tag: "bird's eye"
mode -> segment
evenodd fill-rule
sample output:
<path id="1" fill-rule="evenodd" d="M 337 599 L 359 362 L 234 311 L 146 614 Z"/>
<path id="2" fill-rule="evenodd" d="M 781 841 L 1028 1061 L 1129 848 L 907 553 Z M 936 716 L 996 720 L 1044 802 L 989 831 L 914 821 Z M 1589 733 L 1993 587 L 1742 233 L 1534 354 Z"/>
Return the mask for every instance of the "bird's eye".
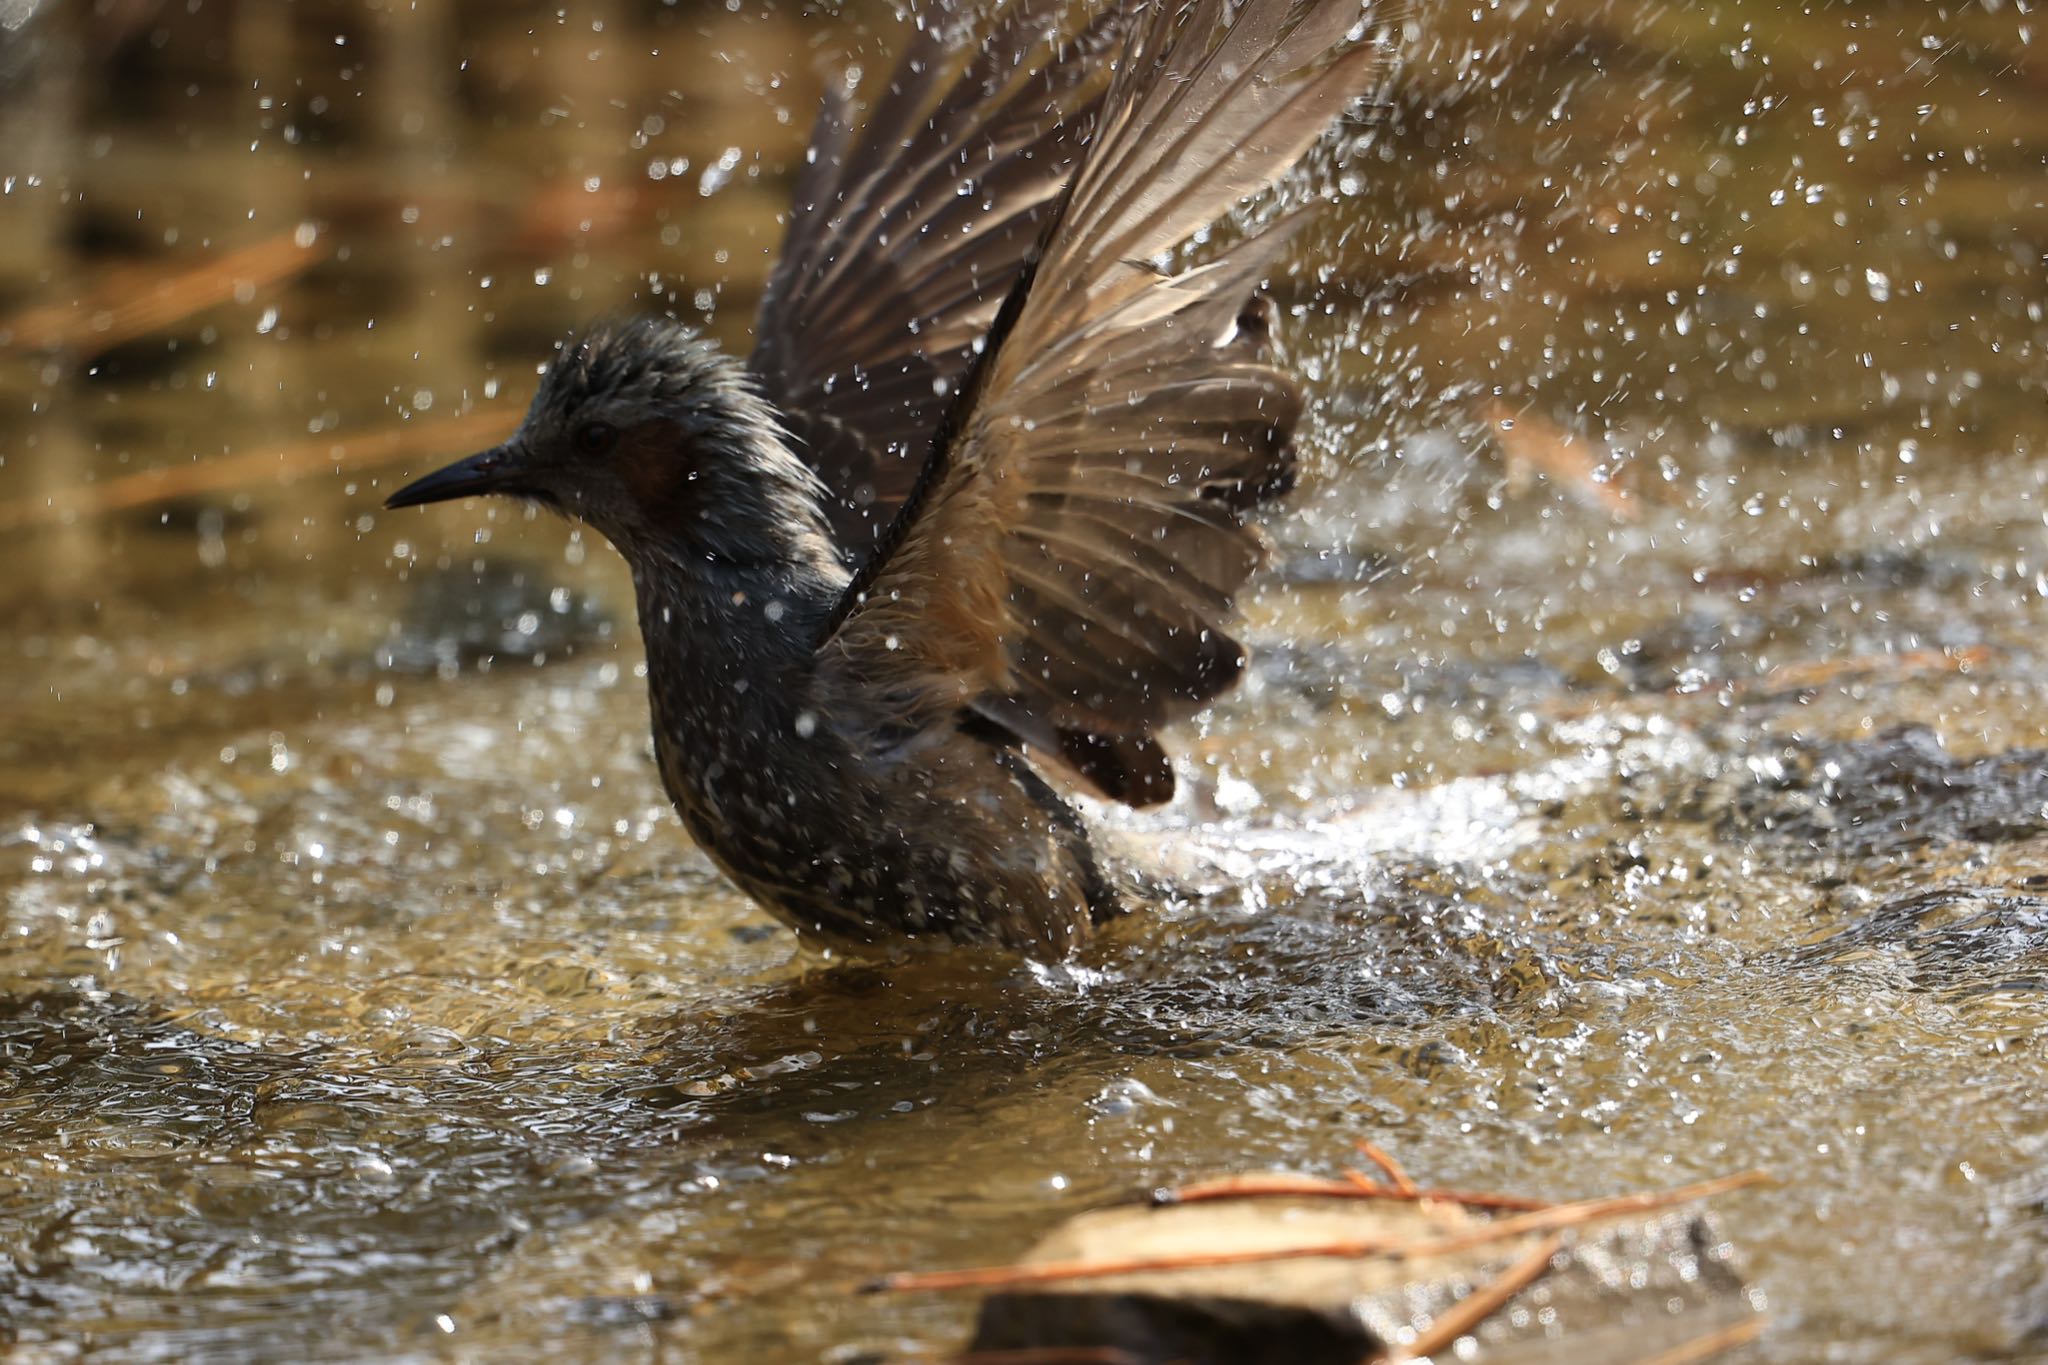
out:
<path id="1" fill-rule="evenodd" d="M 609 451 L 616 444 L 618 433 L 616 428 L 606 422 L 588 422 L 579 427 L 575 436 L 576 445 L 580 452 L 586 455 L 600 455 Z"/>

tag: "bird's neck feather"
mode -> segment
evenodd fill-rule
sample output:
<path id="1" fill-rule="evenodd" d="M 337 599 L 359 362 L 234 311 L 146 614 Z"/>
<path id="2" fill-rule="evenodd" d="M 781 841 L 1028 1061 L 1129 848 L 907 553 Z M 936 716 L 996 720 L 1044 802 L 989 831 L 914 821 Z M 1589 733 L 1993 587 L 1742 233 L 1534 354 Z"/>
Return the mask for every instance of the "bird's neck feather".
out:
<path id="1" fill-rule="evenodd" d="M 651 674 L 673 677 L 686 687 L 749 693 L 793 694 L 810 675 L 817 632 L 843 590 L 846 572 L 830 559 L 814 564 L 698 564 L 685 574 L 634 564 L 637 605 Z"/>

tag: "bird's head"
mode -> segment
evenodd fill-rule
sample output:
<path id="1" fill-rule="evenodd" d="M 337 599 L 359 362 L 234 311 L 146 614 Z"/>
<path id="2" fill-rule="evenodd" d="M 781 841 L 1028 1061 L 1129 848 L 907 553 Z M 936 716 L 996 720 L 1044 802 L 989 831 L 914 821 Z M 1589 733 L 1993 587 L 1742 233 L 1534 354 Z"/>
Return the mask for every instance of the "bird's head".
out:
<path id="1" fill-rule="evenodd" d="M 387 498 L 393 509 L 483 494 L 516 496 L 580 519 L 602 533 L 636 566 L 657 559 L 689 564 L 761 565 L 792 562 L 819 554 L 816 537 L 829 541 L 820 510 L 824 493 L 811 471 L 791 453 L 771 408 L 756 395 L 742 367 L 711 343 L 675 322 L 651 318 L 600 325 L 566 341 L 546 373 L 521 426 L 506 442 L 413 481 Z"/>

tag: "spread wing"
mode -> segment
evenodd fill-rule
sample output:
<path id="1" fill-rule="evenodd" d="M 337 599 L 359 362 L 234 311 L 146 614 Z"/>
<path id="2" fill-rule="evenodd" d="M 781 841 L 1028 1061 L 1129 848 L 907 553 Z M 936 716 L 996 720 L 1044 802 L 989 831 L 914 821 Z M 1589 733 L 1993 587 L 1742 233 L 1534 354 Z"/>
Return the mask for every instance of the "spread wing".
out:
<path id="1" fill-rule="evenodd" d="M 856 139 L 848 92 L 828 91 L 796 189 L 790 227 L 762 302 L 750 368 L 840 505 L 830 509 L 835 535 L 856 561 L 864 559 L 927 463 L 932 440 L 1073 167 L 1111 78 L 1102 56 L 1123 16 L 1095 0 L 1010 0 L 977 48 L 945 32 L 938 16 L 925 16 Z"/>
<path id="2" fill-rule="evenodd" d="M 954 419 L 956 428 L 877 563 L 856 579 L 819 661 L 828 678 L 901 711 L 965 706 L 1068 767 L 1104 794 L 1141 805 L 1171 794 L 1171 771 L 1151 733 L 1229 687 L 1244 665 L 1241 648 L 1225 629 L 1233 596 L 1261 559 L 1261 542 L 1242 514 L 1292 482 L 1291 434 L 1302 405 L 1293 379 L 1272 365 L 1257 291 L 1296 219 L 1257 229 L 1201 266 L 1165 275 L 1155 263 L 1244 200 L 1271 187 L 1377 78 L 1380 50 L 1358 39 L 1368 14 L 1352 0 L 1199 0 L 1150 8 L 1122 56 L 1093 141 L 1038 263 L 1007 305 Z"/>

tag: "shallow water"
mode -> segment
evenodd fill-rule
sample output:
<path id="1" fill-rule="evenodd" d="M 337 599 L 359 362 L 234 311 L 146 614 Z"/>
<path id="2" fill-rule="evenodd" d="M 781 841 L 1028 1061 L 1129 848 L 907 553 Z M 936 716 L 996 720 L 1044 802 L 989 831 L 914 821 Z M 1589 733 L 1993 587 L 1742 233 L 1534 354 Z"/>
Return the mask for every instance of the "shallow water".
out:
<path id="1" fill-rule="evenodd" d="M 1337 197 L 1289 283 L 1290 345 L 1325 397 L 1308 478 L 1273 526 L 1276 560 L 1249 609 L 1250 682 L 1179 739 L 1184 796 L 1124 829 L 1193 868 L 1202 892 L 1056 968 L 958 955 L 899 966 L 819 963 L 723 884 L 668 814 L 649 757 L 629 593 L 603 545 L 506 507 L 377 510 L 396 482 L 511 425 L 560 329 L 657 296 L 741 345 L 817 88 L 812 48 L 880 50 L 849 21 L 709 9 L 145 5 L 34 17 L 4 56 L 0 299 L 21 310 L 127 278 L 129 299 L 211 251 L 306 238 L 311 266 L 137 331 L 101 299 L 61 338 L 0 357 L 0 1334 L 21 1358 L 891 1359 L 956 1343 L 971 1303 L 853 1295 L 874 1271 L 1006 1258 L 1070 1210 L 1218 1168 L 1335 1169 L 1366 1136 L 1442 1183 L 1577 1196 L 1767 1166 L 1782 1183 L 1717 1205 L 1775 1321 L 1759 1360 L 2013 1360 L 2048 1352 L 2048 1091 L 2042 1058 L 2048 963 L 2048 520 L 2048 75 L 2033 7 L 1624 7 L 1414 7 L 1388 96 L 1297 185 Z"/>

